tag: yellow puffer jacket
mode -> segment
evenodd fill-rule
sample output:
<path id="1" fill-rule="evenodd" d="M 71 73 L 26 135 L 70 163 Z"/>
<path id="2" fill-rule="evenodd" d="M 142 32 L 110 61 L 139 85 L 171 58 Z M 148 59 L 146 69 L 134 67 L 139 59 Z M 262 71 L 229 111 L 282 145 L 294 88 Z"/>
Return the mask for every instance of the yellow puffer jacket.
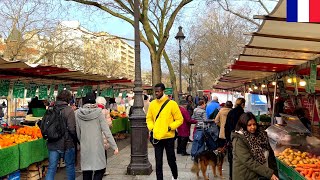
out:
<path id="1" fill-rule="evenodd" d="M 150 103 L 146 119 L 147 126 L 149 130 L 149 131 L 153 131 L 153 138 L 158 140 L 172 138 L 175 136 L 175 131 L 183 122 L 183 117 L 180 111 L 178 104 L 174 101 L 170 100 L 163 109 L 160 114 L 157 120 L 155 120 L 158 113 L 162 105 L 168 98 L 165 94 L 161 99 L 156 99 L 154 100 Z M 172 131 L 168 131 L 168 127 L 170 127 Z"/>

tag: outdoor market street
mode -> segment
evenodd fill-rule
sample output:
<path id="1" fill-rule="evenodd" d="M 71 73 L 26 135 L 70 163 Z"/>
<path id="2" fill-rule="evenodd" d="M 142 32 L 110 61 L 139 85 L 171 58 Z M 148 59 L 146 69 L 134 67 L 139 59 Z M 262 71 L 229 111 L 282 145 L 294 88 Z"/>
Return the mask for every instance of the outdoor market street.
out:
<path id="1" fill-rule="evenodd" d="M 148 155 L 149 160 L 152 165 L 153 172 L 149 175 L 138 175 L 136 176 L 126 175 L 127 167 L 130 162 L 130 137 L 117 144 L 122 146 L 126 143 L 128 143 L 126 147 L 119 147 L 120 149 L 119 154 L 115 156 L 111 154 L 112 150 L 109 150 L 108 157 L 107 170 L 110 174 L 102 179 L 115 180 L 156 180 L 155 168 L 154 151 L 153 147 L 149 142 L 148 147 L 148 151 L 149 157 Z M 191 156 L 186 156 L 176 155 L 179 175 L 179 180 L 190 180 L 197 179 L 195 174 L 190 171 L 192 164 Z M 164 152 L 164 163 L 163 167 L 164 171 L 164 179 L 171 180 L 172 175 L 166 159 L 166 155 Z M 228 168 L 228 163 L 226 157 L 223 168 L 223 173 L 224 177 L 229 177 Z M 60 171 L 59 171 L 56 179 L 59 180 L 63 179 L 67 179 L 65 175 L 65 167 Z M 212 171 L 210 167 L 208 167 L 207 173 L 210 180 L 215 179 L 223 179 L 219 177 L 214 179 Z M 82 176 L 81 173 L 77 173 L 77 180 L 82 180 Z M 192 143 L 188 143 L 188 152 L 190 152 L 191 147 Z M 203 179 L 201 172 L 199 179 Z M 110 158 L 109 153 L 111 156 Z"/>

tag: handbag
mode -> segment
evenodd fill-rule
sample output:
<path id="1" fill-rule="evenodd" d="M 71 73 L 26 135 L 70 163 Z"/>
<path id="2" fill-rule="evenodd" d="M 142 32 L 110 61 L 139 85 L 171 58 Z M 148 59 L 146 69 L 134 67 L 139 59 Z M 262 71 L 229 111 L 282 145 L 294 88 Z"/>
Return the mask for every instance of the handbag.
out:
<path id="1" fill-rule="evenodd" d="M 156 117 L 155 121 L 156 121 L 160 114 L 163 109 L 170 100 L 168 98 L 161 107 Z M 150 134 L 150 142 L 153 144 L 158 144 L 159 140 L 153 138 L 153 131 L 151 131 Z"/>

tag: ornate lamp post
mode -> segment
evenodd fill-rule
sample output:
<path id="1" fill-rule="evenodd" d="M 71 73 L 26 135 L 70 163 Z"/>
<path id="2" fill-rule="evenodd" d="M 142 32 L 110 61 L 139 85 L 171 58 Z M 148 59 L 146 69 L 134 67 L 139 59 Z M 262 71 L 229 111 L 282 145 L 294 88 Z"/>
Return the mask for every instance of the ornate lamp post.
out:
<path id="1" fill-rule="evenodd" d="M 193 81 L 193 77 L 192 79 L 193 75 L 193 69 L 194 63 L 192 59 L 189 60 L 190 72 L 190 81 L 189 94 L 192 95 Z"/>
<path id="2" fill-rule="evenodd" d="M 179 44 L 179 99 L 181 98 L 182 94 L 182 76 L 181 72 L 182 62 L 182 58 L 181 55 L 182 57 L 181 53 L 182 53 L 181 43 L 183 39 L 184 41 L 185 37 L 182 31 L 182 27 L 180 26 L 179 25 L 179 30 L 176 36 L 174 37 L 178 40 Z"/>
<path id="3" fill-rule="evenodd" d="M 139 20 L 140 16 L 139 4 L 139 0 L 134 0 L 134 18 L 135 40 L 135 85 L 134 89 L 135 97 L 133 108 L 133 112 L 129 119 L 131 123 L 131 161 L 127 168 L 127 174 L 134 175 L 150 175 L 152 171 L 152 166 L 148 159 L 148 151 L 147 147 L 148 141 L 147 139 L 148 135 L 148 131 L 146 125 L 146 116 L 143 110 L 143 105 L 144 107 L 142 96 L 143 89 L 142 88 L 141 71 L 140 48 Z"/>

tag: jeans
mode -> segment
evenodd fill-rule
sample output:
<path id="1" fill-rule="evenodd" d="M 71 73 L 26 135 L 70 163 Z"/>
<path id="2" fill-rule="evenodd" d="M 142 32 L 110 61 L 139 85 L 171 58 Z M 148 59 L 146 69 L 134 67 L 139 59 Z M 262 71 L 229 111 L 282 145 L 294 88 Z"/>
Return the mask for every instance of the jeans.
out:
<path id="1" fill-rule="evenodd" d="M 174 145 L 175 139 L 173 138 L 168 138 L 170 139 L 166 139 L 160 140 L 157 144 L 153 144 L 155 151 L 156 168 L 156 172 L 157 180 L 163 180 L 163 153 L 164 149 L 166 150 L 167 160 L 172 173 L 174 179 L 177 179 L 178 177 L 178 171 L 176 162 L 176 158 L 174 149 Z"/>
<path id="2" fill-rule="evenodd" d="M 83 180 L 102 180 L 103 177 L 106 169 L 104 167 L 104 169 L 92 171 L 83 171 Z"/>
<path id="3" fill-rule="evenodd" d="M 49 162 L 48 171 L 45 179 L 48 180 L 54 180 L 54 177 L 56 173 L 58 163 L 60 158 L 63 157 L 66 165 L 67 175 L 67 179 L 70 180 L 75 180 L 75 149 L 73 148 L 69 148 L 71 149 L 67 149 L 64 153 L 64 151 L 58 150 L 49 151 Z"/>

